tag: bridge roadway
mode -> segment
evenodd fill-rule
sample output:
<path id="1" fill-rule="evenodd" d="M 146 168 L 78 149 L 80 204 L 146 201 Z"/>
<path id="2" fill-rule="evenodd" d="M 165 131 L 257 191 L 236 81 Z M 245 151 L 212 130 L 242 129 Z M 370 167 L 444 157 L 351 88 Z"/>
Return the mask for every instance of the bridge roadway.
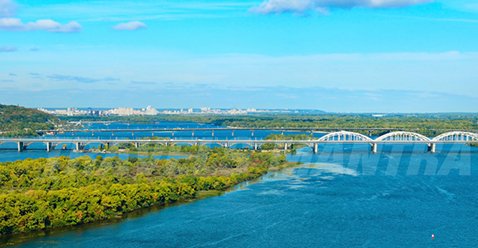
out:
<path id="1" fill-rule="evenodd" d="M 200 145 L 216 144 L 225 147 L 230 147 L 236 144 L 241 144 L 248 145 L 256 151 L 264 144 L 274 144 L 279 145 L 286 150 L 293 144 L 300 144 L 310 146 L 314 153 L 318 153 L 318 144 L 370 144 L 372 152 L 376 153 L 379 144 L 426 144 L 430 152 L 436 152 L 436 144 L 478 144 L 478 134 L 469 132 L 455 131 L 444 133 L 433 138 L 429 138 L 418 133 L 403 131 L 397 131 L 388 133 L 374 139 L 362 134 L 346 131 L 330 132 L 318 139 L 302 140 L 269 140 L 247 139 L 144 139 L 96 139 L 78 138 L 74 139 L 68 138 L 0 138 L 0 144 L 9 143 L 16 143 L 18 152 L 24 151 L 30 145 L 34 143 L 43 143 L 48 151 L 52 150 L 55 146 L 69 144 L 75 144 L 75 150 L 83 150 L 88 144 L 98 144 L 104 146 L 108 146 L 120 144 L 131 144 L 137 147 L 146 144 L 175 145 L 179 144 Z"/>
<path id="2" fill-rule="evenodd" d="M 90 132 L 97 133 L 108 132 L 112 133 L 121 132 L 178 132 L 185 131 L 189 132 L 210 131 L 212 132 L 217 131 L 271 131 L 279 131 L 284 132 L 288 131 L 311 132 L 326 132 L 346 130 L 349 131 L 397 131 L 403 129 L 397 128 L 333 128 L 329 127 L 325 128 L 307 128 L 303 127 L 291 128 L 274 128 L 234 127 L 206 127 L 204 128 L 159 128 L 137 129 L 82 129 L 60 130 L 37 130 L 38 133 L 53 133 L 55 134 L 64 132 L 73 133 Z"/>

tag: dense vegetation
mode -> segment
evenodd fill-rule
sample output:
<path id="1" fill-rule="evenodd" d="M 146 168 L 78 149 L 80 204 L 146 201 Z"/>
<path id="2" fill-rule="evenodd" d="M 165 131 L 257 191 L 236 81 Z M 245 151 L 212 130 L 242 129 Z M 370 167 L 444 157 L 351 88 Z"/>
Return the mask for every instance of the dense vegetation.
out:
<path id="1" fill-rule="evenodd" d="M 36 135 L 35 131 L 41 129 L 45 130 L 54 128 L 56 122 L 58 124 L 58 118 L 49 114 L 36 110 L 17 106 L 5 105 L 0 105 L 0 136 L 17 136 Z"/>
<path id="2" fill-rule="evenodd" d="M 382 128 L 386 130 L 377 130 L 369 133 L 368 130 L 358 131 L 368 135 L 380 135 L 389 131 L 388 129 L 397 129 L 418 132 L 428 136 L 434 136 L 440 133 L 450 130 L 463 130 L 474 131 L 478 130 L 478 114 L 404 114 L 388 115 L 381 117 L 374 117 L 369 114 L 332 114 L 310 115 L 286 114 L 262 114 L 260 115 L 236 116 L 206 115 L 161 115 L 155 116 L 103 117 L 99 118 L 89 117 L 63 117 L 69 120 L 108 120 L 119 121 L 142 122 L 179 121 L 189 121 L 213 124 L 223 126 L 265 128 L 335 128 L 339 129 L 356 128 Z"/>
<path id="3" fill-rule="evenodd" d="M 293 141 L 294 140 L 306 140 L 313 139 L 313 137 L 312 135 L 300 134 L 295 135 L 287 134 L 289 135 L 279 134 L 271 134 L 265 137 L 266 140 L 289 140 Z"/>
<path id="4" fill-rule="evenodd" d="M 207 190 L 223 190 L 240 182 L 258 177 L 273 167 L 279 167 L 285 164 L 285 156 L 262 152 L 241 152 L 224 149 L 216 149 L 185 159 L 157 160 L 150 158 L 121 160 L 117 157 L 107 158 L 98 157 L 94 159 L 87 157 L 72 159 L 65 157 L 19 161 L 0 164 L 0 235 L 25 232 L 74 225 L 112 218 L 137 209 L 196 197 L 199 192 Z"/>
<path id="5" fill-rule="evenodd" d="M 292 141 L 287 145 L 290 145 L 289 150 L 290 152 L 295 153 L 297 148 L 300 148 L 306 146 L 303 144 L 299 144 L 292 142 L 295 140 L 309 140 L 314 138 L 310 135 L 302 134 L 293 135 L 275 134 L 271 134 L 265 137 L 266 140 L 288 140 Z M 282 144 L 278 144 L 266 143 L 261 146 L 261 150 L 269 150 L 280 149 L 284 149 L 284 145 Z"/>
<path id="6" fill-rule="evenodd" d="M 168 154 L 172 153 L 191 154 L 198 154 L 208 152 L 213 148 L 207 146 L 191 145 L 187 144 L 181 145 L 166 145 L 150 143 L 151 144 L 144 144 L 140 146 L 135 147 L 133 143 L 122 143 L 114 145 L 108 147 L 102 146 L 95 148 L 90 148 L 89 151 L 110 152 L 115 153 L 119 152 L 128 153 L 144 153 L 149 154 L 153 153 Z M 155 137 L 151 139 L 158 139 Z"/>
<path id="7" fill-rule="evenodd" d="M 184 154 L 198 154 L 210 151 L 212 148 L 220 147 L 219 144 L 199 145 L 184 144 L 176 145 L 168 145 L 149 143 L 151 144 L 144 144 L 137 147 L 132 143 L 122 143 L 114 145 L 108 147 L 104 146 L 94 147 L 89 148 L 90 151 L 101 152 L 107 152 L 116 153 L 120 152 L 125 153 L 135 153 L 150 154 L 154 153 L 161 154 L 169 154 L 173 153 Z M 302 144 L 297 144 L 292 141 L 297 140 L 306 140 L 313 139 L 312 135 L 299 134 L 295 135 L 271 134 L 265 137 L 266 140 L 290 140 L 289 147 L 291 152 L 293 152 L 295 148 L 299 148 L 305 146 Z M 273 150 L 277 149 L 284 150 L 283 144 L 279 145 L 267 143 L 268 144 L 263 144 L 257 149 L 262 150 Z M 240 149 L 244 150 L 250 150 L 254 147 L 247 146 Z M 151 139 L 159 139 L 158 137 L 154 137 Z"/>

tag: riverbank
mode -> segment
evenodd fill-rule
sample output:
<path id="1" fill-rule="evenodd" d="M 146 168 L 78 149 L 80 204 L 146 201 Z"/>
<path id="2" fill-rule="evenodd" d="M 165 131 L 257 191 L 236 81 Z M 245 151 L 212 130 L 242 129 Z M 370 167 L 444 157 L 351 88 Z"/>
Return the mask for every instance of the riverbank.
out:
<path id="1" fill-rule="evenodd" d="M 71 159 L 65 157 L 0 163 L 1 188 L 0 197 L 0 232 L 5 242 L 15 239 L 15 234 L 59 229 L 70 226 L 75 226 L 123 217 L 128 213 L 154 206 L 162 206 L 176 202 L 187 201 L 216 195 L 242 182 L 258 178 L 270 170 L 277 170 L 297 163 L 287 163 L 283 155 L 261 152 L 243 152 L 218 149 L 201 156 L 192 156 L 186 159 L 158 160 L 149 158 L 121 160 L 117 158 L 93 159 L 86 157 Z"/>
<path id="2" fill-rule="evenodd" d="M 194 198 L 181 199 L 177 201 L 163 204 L 158 204 L 147 207 L 134 210 L 112 218 L 73 226 L 66 226 L 46 229 L 24 233 L 16 233 L 18 234 L 0 236 L 0 247 L 9 247 L 19 245 L 42 237 L 60 235 L 63 233 L 72 232 L 81 232 L 105 226 L 119 224 L 124 221 L 131 220 L 144 217 L 146 215 L 169 208 L 191 203 L 211 197 L 217 197 L 249 185 L 259 182 L 263 176 L 267 175 L 267 172 L 259 176 L 246 181 L 240 182 L 223 190 L 208 190 L 198 191 Z M 286 162 L 286 163 L 270 168 L 268 172 L 277 172 L 286 169 L 296 167 L 301 163 L 297 162 Z"/>

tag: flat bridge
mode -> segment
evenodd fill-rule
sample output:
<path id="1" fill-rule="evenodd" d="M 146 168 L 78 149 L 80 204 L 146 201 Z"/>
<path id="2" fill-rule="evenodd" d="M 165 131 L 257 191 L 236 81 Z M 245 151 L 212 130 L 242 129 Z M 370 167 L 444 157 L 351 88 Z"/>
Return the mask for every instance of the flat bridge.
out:
<path id="1" fill-rule="evenodd" d="M 343 128 L 325 127 L 321 128 L 307 127 L 285 128 L 273 128 L 241 127 L 199 127 L 193 128 L 185 127 L 179 127 L 177 128 L 154 128 L 138 129 L 132 128 L 110 129 L 87 129 L 53 130 L 36 130 L 43 133 L 50 132 L 54 133 L 63 132 L 147 132 L 156 131 L 160 132 L 162 131 L 166 132 L 179 131 L 213 131 L 215 130 L 220 131 L 224 130 L 228 131 L 237 130 L 261 130 L 284 131 L 327 131 L 350 130 L 360 131 L 367 130 L 403 130 L 398 128 Z"/>
<path id="2" fill-rule="evenodd" d="M 9 143 L 16 143 L 17 150 L 20 152 L 28 148 L 29 145 L 37 143 L 44 143 L 46 151 L 50 151 L 59 145 L 74 145 L 75 150 L 83 150 L 87 145 L 96 144 L 106 147 L 113 145 L 124 144 L 131 144 L 137 147 L 148 144 L 169 145 L 175 145 L 186 144 L 195 146 L 200 145 L 211 145 L 215 144 L 224 147 L 230 147 L 237 144 L 249 145 L 253 150 L 259 150 L 263 144 L 269 144 L 280 145 L 285 150 L 289 149 L 292 144 L 299 144 L 311 147 L 314 153 L 318 153 L 318 144 L 369 144 L 372 152 L 376 153 L 379 144 L 423 144 L 428 146 L 428 150 L 433 153 L 436 152 L 436 144 L 478 144 L 478 134 L 470 132 L 458 131 L 447 132 L 432 138 L 427 137 L 417 133 L 405 131 L 397 131 L 388 133 L 374 139 L 365 135 L 348 131 L 338 131 L 329 133 L 317 139 L 301 140 L 268 140 L 246 139 L 235 139 L 231 140 L 225 139 L 128 139 L 96 139 L 78 138 L 74 139 L 68 138 L 0 138 L 0 144 Z"/>
<path id="3" fill-rule="evenodd" d="M 254 132 L 259 131 L 274 131 L 283 133 L 288 132 L 304 132 L 315 133 L 313 132 L 324 133 L 333 132 L 345 130 L 349 131 L 366 132 L 370 133 L 374 131 L 390 132 L 393 131 L 404 130 L 399 128 L 342 128 L 326 127 L 322 128 L 304 127 L 299 127 L 293 128 L 287 127 L 265 128 L 243 127 L 198 127 L 194 128 L 184 127 L 179 128 L 151 128 L 139 129 L 129 128 L 113 129 L 109 128 L 103 129 L 89 129 L 49 130 L 37 130 L 36 132 L 41 135 L 46 134 L 73 133 L 129 133 L 148 132 L 152 133 L 157 132 L 162 132 L 171 133 L 173 137 L 175 132 L 190 132 L 194 137 L 196 132 L 210 132 L 213 137 L 215 132 L 227 131 L 231 132 L 233 137 L 235 131 L 250 131 L 252 136 L 254 136 Z M 415 131 L 418 129 L 413 129 L 411 131 Z"/>

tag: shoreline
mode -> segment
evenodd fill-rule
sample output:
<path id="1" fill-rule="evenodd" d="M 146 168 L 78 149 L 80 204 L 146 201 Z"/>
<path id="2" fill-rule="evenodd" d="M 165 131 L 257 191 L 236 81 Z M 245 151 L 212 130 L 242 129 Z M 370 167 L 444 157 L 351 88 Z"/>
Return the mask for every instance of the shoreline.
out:
<path id="1" fill-rule="evenodd" d="M 198 190 L 193 197 L 184 196 L 175 201 L 156 204 L 146 207 L 140 208 L 111 217 L 112 218 L 74 225 L 48 228 L 29 232 L 10 234 L 4 236 L 0 235 L 0 247 L 10 247 L 22 244 L 38 238 L 59 234 L 72 231 L 79 231 L 88 230 L 92 228 L 115 224 L 125 221 L 125 220 L 139 218 L 153 212 L 160 211 L 166 208 L 192 203 L 205 199 L 218 196 L 237 190 L 241 185 L 255 183 L 259 182 L 264 176 L 271 172 L 279 171 L 288 168 L 292 168 L 302 164 L 298 162 L 288 162 L 271 167 L 256 177 L 242 181 L 221 190 L 214 189 L 210 190 Z"/>

